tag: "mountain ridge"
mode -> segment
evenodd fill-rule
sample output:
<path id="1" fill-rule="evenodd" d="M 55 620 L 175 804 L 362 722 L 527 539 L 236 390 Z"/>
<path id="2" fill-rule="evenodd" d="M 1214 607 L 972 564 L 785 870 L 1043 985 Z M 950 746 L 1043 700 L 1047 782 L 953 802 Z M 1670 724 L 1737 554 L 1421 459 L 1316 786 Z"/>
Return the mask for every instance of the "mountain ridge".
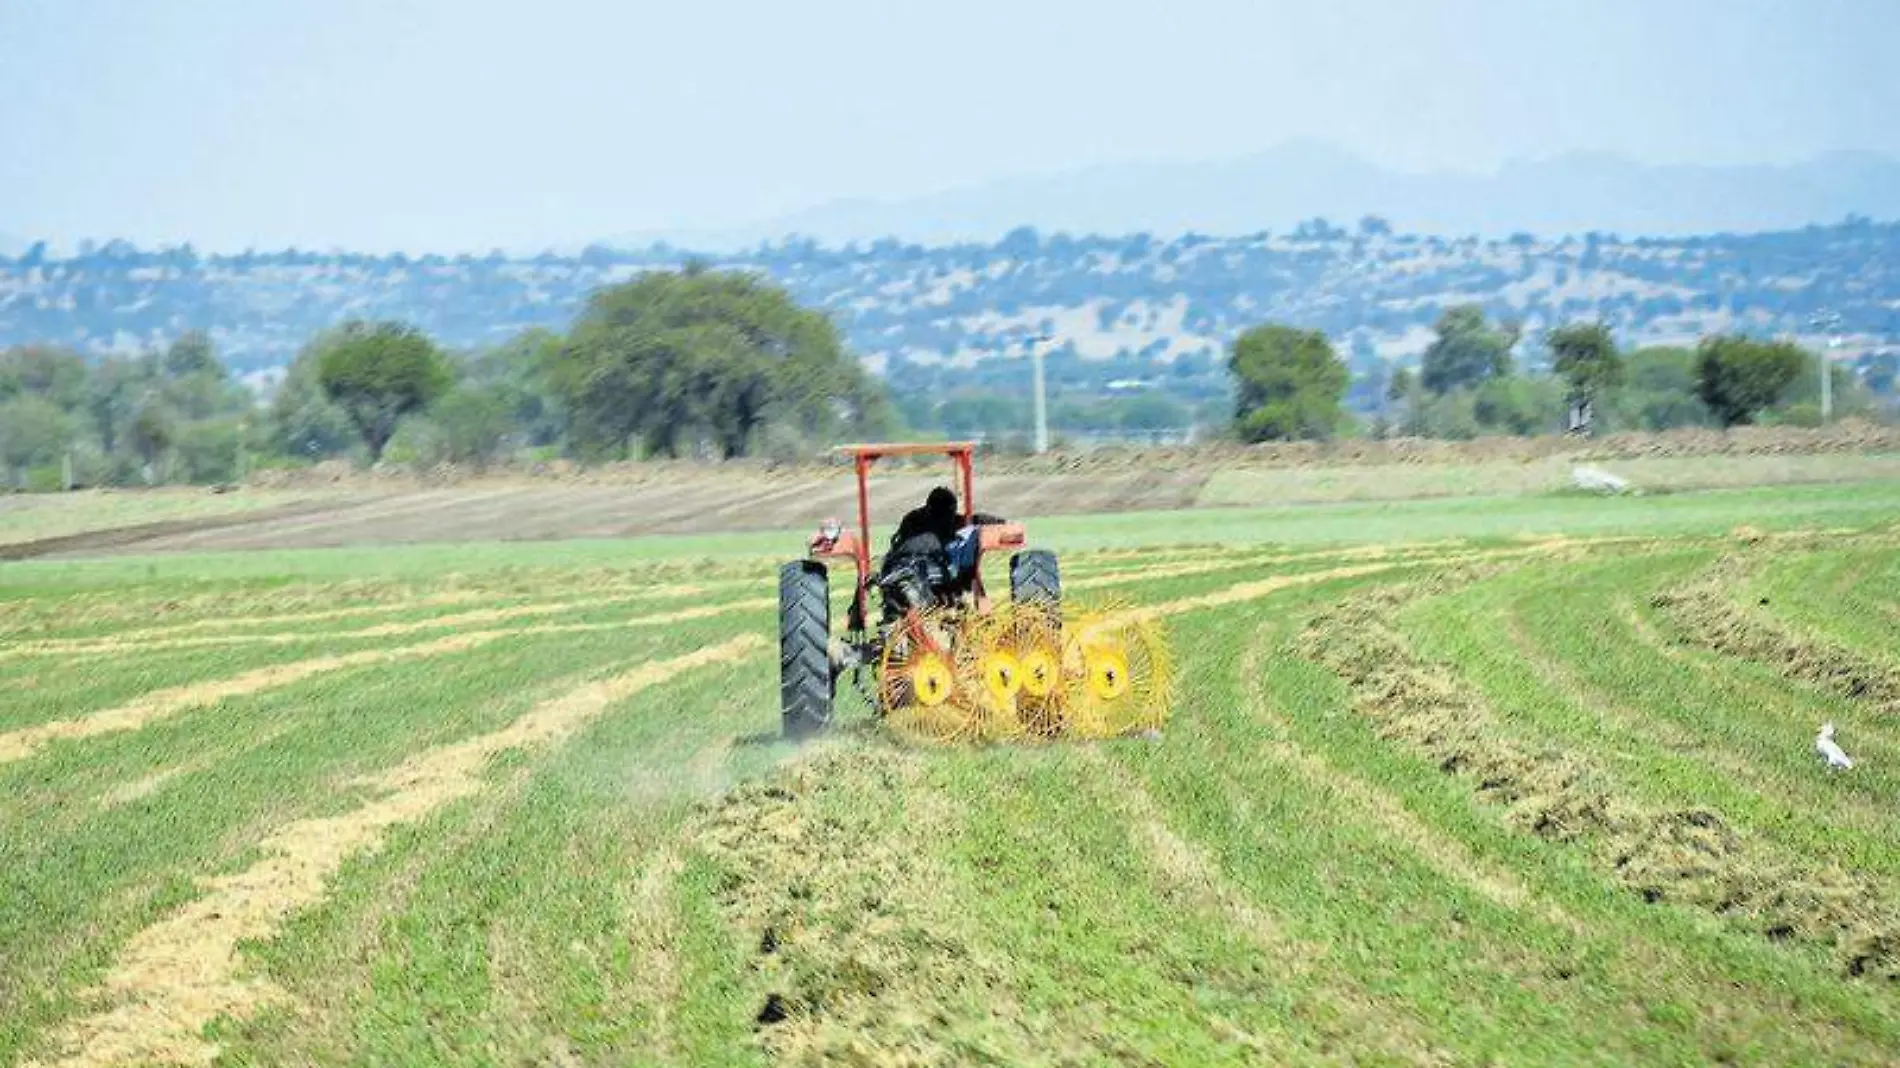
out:
<path id="1" fill-rule="evenodd" d="M 1303 138 L 1247 155 L 1195 162 L 1125 162 L 1004 178 L 917 196 L 843 198 L 739 227 L 640 231 L 607 240 L 618 248 L 658 243 L 723 253 L 797 235 L 835 244 L 891 238 L 928 244 L 992 240 L 1020 226 L 1077 234 L 1245 234 L 1286 229 L 1315 216 L 1346 224 L 1371 214 L 1407 231 L 1448 235 L 1628 233 L 1659 237 L 1794 229 L 1853 217 L 1900 218 L 1900 160 L 1875 151 L 1835 150 L 1783 164 L 1646 164 L 1612 153 L 1579 151 L 1531 160 L 1509 160 L 1490 172 L 1391 170 L 1327 141 Z"/>

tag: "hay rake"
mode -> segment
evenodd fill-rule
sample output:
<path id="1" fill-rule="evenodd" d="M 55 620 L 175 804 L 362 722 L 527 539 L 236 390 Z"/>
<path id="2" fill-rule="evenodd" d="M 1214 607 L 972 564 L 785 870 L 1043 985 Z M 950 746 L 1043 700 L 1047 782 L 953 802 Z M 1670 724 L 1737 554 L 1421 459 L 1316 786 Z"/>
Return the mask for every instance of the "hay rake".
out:
<path id="1" fill-rule="evenodd" d="M 972 500 L 972 443 L 848 446 L 858 479 L 859 524 L 854 532 L 829 519 L 810 543 L 807 558 L 783 565 L 780 572 L 780 684 L 784 734 L 800 739 L 831 725 L 838 677 L 850 673 L 894 731 L 912 740 L 945 744 L 1112 737 L 1160 727 L 1168 714 L 1172 674 L 1165 636 L 1158 624 L 1107 604 L 1082 609 L 1064 604 L 1056 555 L 1027 547 L 1023 527 L 1003 521 L 977 526 Z M 949 456 L 961 487 L 962 518 L 973 539 L 975 558 L 963 574 L 946 573 L 921 592 L 872 575 L 868 473 L 878 458 L 926 453 Z M 856 583 L 842 635 L 832 635 L 828 560 L 847 560 L 855 567 Z M 986 553 L 1009 549 L 1010 599 L 993 601 L 984 589 L 981 565 Z M 875 591 L 882 604 L 878 622 L 871 624 L 870 598 Z"/>

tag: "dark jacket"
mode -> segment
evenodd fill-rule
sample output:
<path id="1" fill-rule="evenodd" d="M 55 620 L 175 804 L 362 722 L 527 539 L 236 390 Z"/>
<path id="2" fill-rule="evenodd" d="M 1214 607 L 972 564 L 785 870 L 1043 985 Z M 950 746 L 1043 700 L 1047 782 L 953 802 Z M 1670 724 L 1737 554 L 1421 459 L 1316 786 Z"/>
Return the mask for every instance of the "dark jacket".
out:
<path id="1" fill-rule="evenodd" d="M 961 511 L 934 513 L 925 507 L 918 507 L 905 514 L 891 540 L 890 554 L 895 555 L 940 550 L 953 541 L 957 533 L 965 524 Z M 1006 521 L 999 517 L 977 512 L 970 521 L 975 525 L 995 525 Z M 934 539 L 934 543 L 916 540 L 925 536 Z"/>

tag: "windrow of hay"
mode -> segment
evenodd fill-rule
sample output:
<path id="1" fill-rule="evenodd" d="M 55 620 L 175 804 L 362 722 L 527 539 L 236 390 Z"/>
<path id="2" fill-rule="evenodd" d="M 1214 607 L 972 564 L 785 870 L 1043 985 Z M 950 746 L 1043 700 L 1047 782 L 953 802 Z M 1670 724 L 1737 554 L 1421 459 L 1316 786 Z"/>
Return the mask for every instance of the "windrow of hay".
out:
<path id="1" fill-rule="evenodd" d="M 184 685 L 148 694 L 128 703 L 71 719 L 51 722 L 0 733 L 0 765 L 25 758 L 49 741 L 82 739 L 104 734 L 141 729 L 151 723 L 196 708 L 297 683 L 317 675 L 356 667 L 465 651 L 507 636 L 508 631 L 481 631 L 451 636 L 410 646 L 365 650 L 268 666 L 223 679 Z"/>
<path id="2" fill-rule="evenodd" d="M 1406 846 L 1426 864 L 1505 908 L 1523 908 L 1531 899 L 1531 890 L 1509 873 L 1484 863 L 1459 841 L 1444 835 L 1413 814 L 1392 794 L 1333 765 L 1321 756 L 1284 736 L 1293 726 L 1284 714 L 1272 706 L 1265 687 L 1250 695 L 1250 710 L 1255 717 L 1276 727 L 1283 736 L 1264 742 L 1264 753 L 1315 787 L 1357 809 L 1362 818 L 1395 841 Z M 1263 678 L 1261 662 L 1268 652 L 1266 644 L 1256 639 L 1243 652 L 1241 678 Z M 1554 921 L 1574 927 L 1577 922 L 1553 905 L 1546 910 Z"/>
<path id="3" fill-rule="evenodd" d="M 1696 644 L 1722 654 L 1767 665 L 1787 678 L 1811 684 L 1850 699 L 1867 702 L 1885 714 L 1900 714 L 1900 671 L 1823 640 L 1795 635 L 1768 614 L 1742 605 L 1735 598 L 1744 588 L 1750 573 L 1750 560 L 1732 553 L 1685 584 L 1654 594 L 1651 603 L 1677 625 L 1683 642 Z"/>
<path id="4" fill-rule="evenodd" d="M 1621 796 L 1614 781 L 1574 751 L 1528 745 L 1511 736 L 1487 702 L 1444 666 L 1422 662 L 1391 623 L 1406 601 L 1473 578 L 1449 573 L 1424 586 L 1382 588 L 1349 599 L 1312 620 L 1299 639 L 1300 652 L 1341 676 L 1350 687 L 1355 707 L 1377 723 L 1380 732 L 1433 760 L 1442 771 L 1468 780 L 1481 798 L 1504 807 L 1509 822 L 1540 837 L 1575 843 L 1599 862 L 1616 881 L 1651 902 L 1672 902 L 1699 907 L 1773 940 L 1798 939 L 1832 945 L 1842 973 L 1900 981 L 1900 908 L 1891 889 L 1826 864 L 1795 858 L 1728 822 L 1719 812 L 1699 807 L 1664 809 L 1643 806 Z"/>
<path id="5" fill-rule="evenodd" d="M 155 721 L 225 700 L 290 685 L 320 674 L 362 666 L 462 652 L 506 638 L 646 628 L 710 618 L 732 612 L 765 608 L 777 603 L 771 599 L 757 599 L 683 609 L 619 620 L 571 624 L 545 624 L 506 630 L 471 631 L 413 645 L 329 655 L 256 669 L 225 679 L 182 686 L 149 694 L 123 705 L 78 717 L 0 733 L 0 764 L 23 759 L 48 741 L 81 739 L 102 734 L 139 729 Z"/>
<path id="6" fill-rule="evenodd" d="M 941 840 L 944 832 L 917 798 L 927 791 L 918 760 L 883 750 L 826 750 L 763 781 L 744 784 L 700 812 L 687 842 L 709 856 L 722 872 L 718 904 L 728 921 L 754 948 L 758 1040 L 776 1062 L 793 1065 L 852 1064 L 1068 1063 L 1079 1059 L 1049 1047 L 1058 1031 L 1027 1021 L 1011 995 L 1011 972 L 969 939 L 957 922 L 955 894 L 919 840 Z"/>
<path id="7" fill-rule="evenodd" d="M 256 846 L 263 858 L 241 872 L 206 880 L 207 892 L 131 938 L 106 976 L 101 993 L 110 1006 L 66 1026 L 55 1041 L 61 1068 L 87 1068 L 128 1063 L 209 1064 L 220 1049 L 203 1035 L 205 1026 L 220 1017 L 247 1018 L 266 1005 L 286 1003 L 286 994 L 264 978 L 246 974 L 240 944 L 273 936 L 287 916 L 324 899 L 329 879 L 353 856 L 379 847 L 388 828 L 421 820 L 452 802 L 481 792 L 488 760 L 506 750 L 557 743 L 624 700 L 692 669 L 740 660 L 766 647 L 763 639 L 748 635 L 589 683 L 536 706 L 501 730 L 420 753 L 362 784 L 381 796 L 342 815 L 295 821 L 276 830 Z"/>
<path id="8" fill-rule="evenodd" d="M 1454 1064 L 1454 1055 L 1433 1045 L 1403 1008 L 1345 978 L 1340 969 L 1328 967 L 1326 946 L 1293 938 L 1278 920 L 1236 884 L 1209 850 L 1175 832 L 1149 791 L 1122 765 L 1105 758 L 1099 749 L 1082 749 L 1082 757 L 1097 772 L 1102 802 L 1122 811 L 1165 896 L 1186 908 L 1219 916 L 1283 974 L 1315 982 L 1323 1005 L 1299 1010 L 1300 1019 L 1325 1048 L 1375 1049 L 1380 1060 L 1416 1065 Z M 1269 1042 L 1269 1037 L 1249 1032 L 1237 1036 L 1268 1064 L 1300 1060 L 1300 1053 L 1285 1041 Z"/>
<path id="9" fill-rule="evenodd" d="M 630 601 L 672 595 L 672 590 L 663 590 L 656 594 L 640 595 L 619 594 L 553 602 L 542 602 L 482 609 L 418 619 L 377 624 L 344 631 L 315 632 L 305 631 L 260 632 L 161 639 L 151 639 L 133 635 L 94 639 L 52 640 L 21 644 L 0 651 L 0 655 L 96 655 L 130 651 L 149 652 L 189 648 L 243 645 L 281 645 L 320 641 L 372 639 L 403 636 L 423 631 L 465 626 L 480 626 L 623 604 Z"/>

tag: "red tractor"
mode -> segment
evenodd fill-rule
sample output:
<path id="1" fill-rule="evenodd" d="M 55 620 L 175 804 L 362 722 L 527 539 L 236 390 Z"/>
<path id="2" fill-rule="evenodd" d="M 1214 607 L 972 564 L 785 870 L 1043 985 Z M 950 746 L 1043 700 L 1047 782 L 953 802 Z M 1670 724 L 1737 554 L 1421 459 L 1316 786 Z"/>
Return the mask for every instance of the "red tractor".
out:
<path id="1" fill-rule="evenodd" d="M 785 736 L 798 739 L 824 730 L 832 722 L 837 677 L 869 667 L 890 676 L 893 653 L 934 643 L 920 632 L 920 619 L 990 614 L 992 608 L 980 571 L 984 555 L 1008 549 L 1011 602 L 1042 605 L 1053 614 L 1061 595 L 1057 558 L 1050 551 L 1028 548 L 1021 524 L 997 521 L 979 523 L 973 500 L 973 443 L 849 445 L 836 450 L 852 458 L 857 481 L 858 525 L 849 531 L 835 519 L 827 520 L 809 543 L 807 556 L 781 567 L 779 617 L 782 726 Z M 868 476 L 873 465 L 884 457 L 944 454 L 952 462 L 967 547 L 976 550 L 959 568 L 947 554 L 920 554 L 879 561 L 873 559 Z M 958 683 L 947 652 L 938 669 L 922 664 L 900 679 L 880 678 L 875 703 L 886 713 L 894 692 L 932 704 Z M 854 568 L 854 590 L 843 634 L 833 637 L 828 561 L 847 560 Z M 870 600 L 874 591 L 880 604 L 874 616 Z"/>

